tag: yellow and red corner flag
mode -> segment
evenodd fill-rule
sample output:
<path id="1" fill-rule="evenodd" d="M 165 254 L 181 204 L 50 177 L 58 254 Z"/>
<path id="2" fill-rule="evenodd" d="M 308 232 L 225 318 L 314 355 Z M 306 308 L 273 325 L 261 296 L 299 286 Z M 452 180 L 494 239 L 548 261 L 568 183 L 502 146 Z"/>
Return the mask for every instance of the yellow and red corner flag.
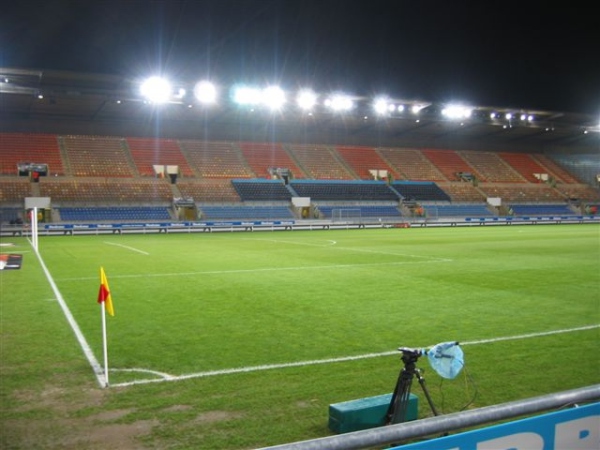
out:
<path id="1" fill-rule="evenodd" d="M 98 296 L 98 303 L 104 303 L 105 310 L 109 315 L 114 316 L 114 310 L 110 290 L 106 276 L 102 266 L 100 269 L 100 284 Z"/>

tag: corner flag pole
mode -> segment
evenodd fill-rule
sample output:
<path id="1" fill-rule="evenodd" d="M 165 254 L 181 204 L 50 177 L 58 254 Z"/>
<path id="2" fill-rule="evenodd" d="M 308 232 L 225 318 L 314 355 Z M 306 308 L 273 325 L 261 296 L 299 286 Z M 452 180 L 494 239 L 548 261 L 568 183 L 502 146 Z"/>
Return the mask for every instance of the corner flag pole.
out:
<path id="1" fill-rule="evenodd" d="M 105 379 L 105 387 L 109 387 L 108 363 L 107 339 L 106 322 L 106 309 L 104 303 L 101 303 L 100 307 L 101 309 L 102 324 L 103 346 L 104 371 Z"/>
<path id="2" fill-rule="evenodd" d="M 37 217 L 38 212 L 38 208 L 34 207 L 32 211 L 31 218 L 31 230 L 32 244 L 36 253 L 38 250 L 38 215 Z"/>
<path id="3" fill-rule="evenodd" d="M 100 267 L 100 286 L 98 296 L 98 302 L 101 308 L 102 325 L 103 345 L 104 363 L 105 387 L 109 387 L 108 364 L 107 337 L 106 322 L 106 312 L 112 316 L 114 316 L 114 309 L 108 281 L 103 267 Z"/>

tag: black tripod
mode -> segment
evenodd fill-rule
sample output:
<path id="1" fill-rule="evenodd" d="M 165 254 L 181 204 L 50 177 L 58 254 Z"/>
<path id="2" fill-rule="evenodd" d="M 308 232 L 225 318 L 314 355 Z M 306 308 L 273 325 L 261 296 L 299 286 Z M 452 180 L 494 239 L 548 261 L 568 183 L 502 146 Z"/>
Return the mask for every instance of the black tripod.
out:
<path id="1" fill-rule="evenodd" d="M 438 414 L 425 384 L 425 381 L 421 374 L 421 370 L 416 367 L 416 363 L 418 359 L 423 353 L 420 349 L 398 348 L 402 353 L 402 360 L 405 366 L 401 371 L 387 412 L 385 421 L 386 425 L 405 422 L 412 382 L 414 377 L 416 376 L 421 386 L 434 415 L 437 416 Z"/>

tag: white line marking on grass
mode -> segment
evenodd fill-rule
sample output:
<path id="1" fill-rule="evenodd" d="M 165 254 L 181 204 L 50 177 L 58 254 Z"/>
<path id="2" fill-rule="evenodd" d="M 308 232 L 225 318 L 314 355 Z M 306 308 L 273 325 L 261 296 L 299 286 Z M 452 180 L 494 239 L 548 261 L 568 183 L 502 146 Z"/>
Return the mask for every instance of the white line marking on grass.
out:
<path id="1" fill-rule="evenodd" d="M 444 261 L 452 261 L 451 259 L 445 258 L 433 257 L 425 255 L 417 255 L 394 252 L 375 250 L 347 247 L 336 246 L 335 249 L 337 250 L 359 252 L 377 254 L 408 257 L 413 258 L 430 259 Z M 315 244 L 303 242 L 297 242 L 284 240 L 266 239 L 259 239 L 261 238 L 254 239 L 248 238 L 245 240 L 260 241 L 266 241 L 276 243 L 300 245 L 323 247 L 329 247 L 337 245 L 337 241 L 332 240 L 324 241 L 330 244 Z"/>
<path id="2" fill-rule="evenodd" d="M 253 366 L 217 370 L 201 372 L 177 376 L 160 372 L 142 369 L 109 369 L 112 371 L 118 371 L 141 372 L 152 373 L 163 378 L 136 380 L 129 382 L 111 384 L 112 387 L 125 387 L 140 384 L 145 384 L 169 381 L 180 381 L 189 379 L 213 376 L 234 374 L 295 367 L 301 367 L 313 365 L 334 363 L 388 356 L 399 354 L 398 350 L 344 357 L 303 361 L 288 363 Z M 544 336 L 588 330 L 600 328 L 600 324 L 591 325 L 573 328 L 556 330 L 495 338 L 474 341 L 460 342 L 460 345 L 477 345 L 502 341 L 526 339 Z M 431 346 L 421 348 L 433 347 Z"/>
<path id="3" fill-rule="evenodd" d="M 324 240 L 325 244 L 321 243 L 315 243 L 299 242 L 286 240 L 274 239 L 268 239 L 254 238 L 256 239 L 249 238 L 245 238 L 245 240 L 258 241 L 264 241 L 276 243 L 287 244 L 299 245 L 306 246 L 327 247 L 332 246 L 338 243 L 334 240 Z"/>
<path id="4" fill-rule="evenodd" d="M 583 331 L 593 329 L 600 328 L 600 324 L 595 324 L 597 325 L 592 325 L 574 328 L 556 330 L 545 332 L 532 333 L 520 335 L 504 337 L 493 338 L 475 341 L 460 342 L 460 345 L 473 345 L 511 340 L 528 339 L 526 338 L 538 337 L 557 334 L 574 332 L 579 331 Z"/>
<path id="5" fill-rule="evenodd" d="M 105 244 L 119 247 L 136 252 L 146 255 L 150 255 L 150 253 L 137 249 L 133 247 L 128 246 L 116 243 L 109 242 L 105 242 Z"/>
<path id="6" fill-rule="evenodd" d="M 111 275 L 111 279 L 118 278 L 139 278 L 162 277 L 175 277 L 186 276 L 209 275 L 217 275 L 243 273 L 254 273 L 265 272 L 288 271 L 318 270 L 331 269 L 338 269 L 379 266 L 405 265 L 451 262 L 452 260 L 437 259 L 439 260 L 415 261 L 383 262 L 379 263 L 349 264 L 336 264 L 320 266 L 305 266 L 283 267 L 277 267 L 257 269 L 240 269 L 226 270 L 208 271 L 188 272 L 166 273 L 157 273 L 153 274 L 149 273 L 142 274 L 120 275 Z M 81 281 L 93 279 L 92 277 L 80 277 L 76 278 L 62 278 L 61 281 Z"/>
<path id="7" fill-rule="evenodd" d="M 73 316 L 46 266 L 39 252 L 34 249 L 34 251 L 59 304 L 78 341 L 96 376 L 98 382 L 101 387 L 105 387 L 104 371 L 95 357 L 91 349 Z"/>

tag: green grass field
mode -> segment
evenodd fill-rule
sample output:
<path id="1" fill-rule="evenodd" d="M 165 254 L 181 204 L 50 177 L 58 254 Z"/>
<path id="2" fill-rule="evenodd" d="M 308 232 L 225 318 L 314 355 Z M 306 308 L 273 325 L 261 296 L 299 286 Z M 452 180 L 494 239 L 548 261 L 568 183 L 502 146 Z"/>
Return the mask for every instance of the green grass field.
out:
<path id="1" fill-rule="evenodd" d="M 545 225 L 537 226 L 470 227 L 135 235 L 39 236 L 40 263 L 25 237 L 2 238 L 1 253 L 24 253 L 22 269 L 0 271 L 1 317 L 0 355 L 1 399 L 0 449 L 105 448 L 248 449 L 329 435 L 328 406 L 332 403 L 392 392 L 401 366 L 398 346 L 423 347 L 450 340 L 462 342 L 466 367 L 456 380 L 442 380 L 423 360 L 419 362 L 436 405 L 444 414 L 600 383 L 600 357 L 597 352 L 600 327 L 600 228 L 596 225 Z M 97 301 L 101 265 L 108 276 L 116 315 L 107 319 L 110 388 L 102 389 L 90 361 L 95 359 L 103 366 L 101 308 Z M 419 399 L 419 417 L 432 415 L 417 383 L 412 388 Z"/>

